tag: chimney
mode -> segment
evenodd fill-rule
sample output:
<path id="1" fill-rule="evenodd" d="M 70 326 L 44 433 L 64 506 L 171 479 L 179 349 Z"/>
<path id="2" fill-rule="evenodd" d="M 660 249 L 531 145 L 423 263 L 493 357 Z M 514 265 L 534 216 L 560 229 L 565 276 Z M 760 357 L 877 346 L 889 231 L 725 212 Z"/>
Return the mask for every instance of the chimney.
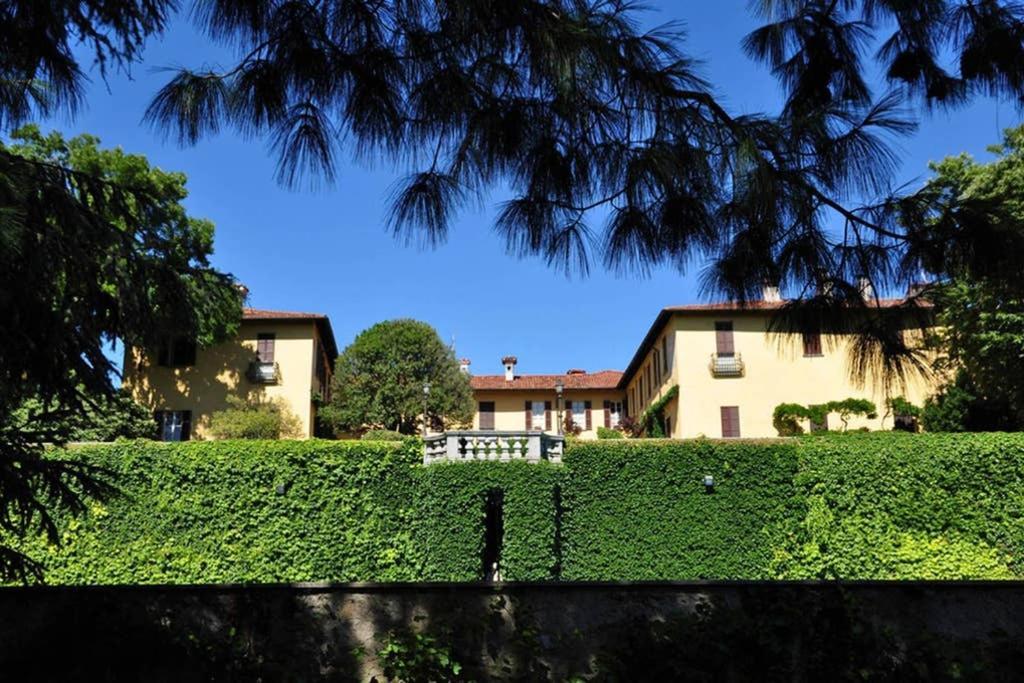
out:
<path id="1" fill-rule="evenodd" d="M 781 302 L 781 296 L 779 287 L 774 285 L 764 284 L 762 291 L 762 300 L 765 302 L 776 303 Z"/>
<path id="2" fill-rule="evenodd" d="M 468 374 L 471 363 L 470 359 L 466 358 L 462 358 L 459 362 L 459 367 L 461 372 Z"/>
<path id="3" fill-rule="evenodd" d="M 505 380 L 510 382 L 514 380 L 517 361 L 516 356 L 507 356 L 502 359 L 505 371 Z"/>

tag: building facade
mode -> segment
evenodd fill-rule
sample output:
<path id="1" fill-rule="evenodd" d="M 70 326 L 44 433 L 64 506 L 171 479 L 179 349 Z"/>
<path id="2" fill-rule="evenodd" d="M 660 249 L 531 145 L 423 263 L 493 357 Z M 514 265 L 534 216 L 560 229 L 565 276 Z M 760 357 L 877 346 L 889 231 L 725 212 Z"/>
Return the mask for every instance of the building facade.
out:
<path id="1" fill-rule="evenodd" d="M 846 428 L 892 429 L 896 416 L 887 413 L 887 398 L 900 395 L 919 406 L 936 389 L 934 379 L 909 378 L 906 386 L 888 388 L 872 383 L 869 377 L 862 387 L 851 379 L 849 368 L 850 339 L 836 335 L 769 333 L 771 316 L 784 302 L 762 301 L 746 305 L 714 304 L 663 308 L 623 374 L 620 384 L 628 406 L 635 406 L 637 415 L 677 385 L 679 394 L 664 407 L 667 434 L 675 438 L 777 437 L 773 421 L 774 408 L 781 403 L 817 405 L 849 398 L 869 399 L 879 408 L 876 418 L 852 417 Z M 833 413 L 825 425 L 803 425 L 807 428 L 840 429 L 842 425 Z M 882 301 L 882 309 L 897 303 Z"/>
<path id="2" fill-rule="evenodd" d="M 570 370 L 564 374 L 522 375 L 516 373 L 517 359 L 510 356 L 502 359 L 505 371 L 503 375 L 483 375 L 470 377 L 477 408 L 473 420 L 473 429 L 484 431 L 542 431 L 554 434 L 567 432 L 567 425 L 573 425 L 585 439 L 595 437 L 598 427 L 615 428 L 625 415 L 622 392 L 618 388 L 623 373 L 609 370 L 591 373 L 580 370 Z"/>
<path id="3" fill-rule="evenodd" d="M 246 308 L 236 339 L 208 348 L 198 348 L 187 339 L 170 340 L 159 349 L 150 350 L 130 348 L 125 351 L 123 384 L 136 401 L 153 410 L 158 424 L 158 437 L 164 440 L 184 440 L 208 437 L 210 415 L 228 407 L 228 396 L 236 396 L 246 400 L 282 400 L 299 419 L 302 437 L 314 436 L 316 406 L 314 396 L 329 399 L 331 379 L 337 349 L 328 317 L 319 314 L 263 310 Z"/>

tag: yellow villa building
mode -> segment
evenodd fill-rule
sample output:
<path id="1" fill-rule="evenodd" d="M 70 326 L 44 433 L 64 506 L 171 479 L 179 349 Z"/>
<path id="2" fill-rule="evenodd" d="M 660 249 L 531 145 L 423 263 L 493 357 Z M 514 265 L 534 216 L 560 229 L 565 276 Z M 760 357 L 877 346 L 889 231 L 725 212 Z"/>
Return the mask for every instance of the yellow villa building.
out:
<path id="1" fill-rule="evenodd" d="M 773 411 L 781 402 L 814 405 L 851 398 L 867 398 L 879 408 L 876 418 L 852 417 L 847 428 L 891 429 L 898 417 L 887 412 L 887 397 L 899 394 L 919 406 L 935 389 L 933 383 L 920 378 L 903 387 L 856 386 L 849 377 L 847 339 L 793 334 L 791 339 L 768 333 L 771 316 L 785 302 L 770 298 L 744 305 L 714 304 L 673 306 L 661 309 L 624 371 L 572 369 L 563 374 L 519 374 L 517 357 L 502 358 L 502 374 L 470 376 L 476 408 L 471 427 L 476 432 L 539 432 L 554 435 L 575 431 L 583 438 L 596 438 L 599 427 L 614 428 L 660 402 L 667 435 L 676 438 L 774 437 Z M 326 315 L 246 308 L 238 337 L 229 343 L 199 350 L 183 340 L 173 340 L 157 351 L 125 350 L 124 385 L 136 400 L 154 411 L 163 440 L 206 438 L 211 414 L 227 407 L 227 397 L 283 399 L 300 420 L 303 438 L 315 434 L 315 395 L 329 400 L 330 380 L 337 349 Z M 807 428 L 840 428 L 833 415 L 833 424 L 803 426 Z M 463 370 L 469 373 L 469 360 L 463 360 Z M 898 302 L 881 301 L 883 309 Z"/>
<path id="2" fill-rule="evenodd" d="M 150 352 L 129 348 L 125 353 L 123 385 L 137 401 L 153 410 L 158 424 L 158 436 L 163 440 L 186 440 L 206 437 L 211 414 L 226 408 L 229 395 L 248 399 L 283 400 L 300 421 L 302 437 L 313 436 L 315 424 L 315 394 L 329 400 L 331 378 L 337 349 L 329 319 L 322 314 L 264 310 L 245 308 L 237 338 L 203 350 L 184 339 L 169 340 L 162 348 Z"/>
<path id="3" fill-rule="evenodd" d="M 609 370 L 589 374 L 582 370 L 571 370 L 563 375 L 517 375 L 515 357 L 504 357 L 505 375 L 474 376 L 471 380 L 478 408 L 472 426 L 478 430 L 529 430 L 559 433 L 559 410 L 582 429 L 581 438 L 594 438 L 598 426 L 615 427 L 624 416 L 636 418 L 678 386 L 678 396 L 669 399 L 662 410 L 668 437 L 677 438 L 776 437 L 772 414 L 779 403 L 814 405 L 851 398 L 867 398 L 879 408 L 877 418 L 852 417 L 847 428 L 892 429 L 897 416 L 887 413 L 887 398 L 898 394 L 919 406 L 935 389 L 933 382 L 919 378 L 886 394 L 885 387 L 853 384 L 848 373 L 848 340 L 818 335 L 769 335 L 770 318 L 785 302 L 767 300 L 745 304 L 704 304 L 667 307 L 660 312 L 623 373 Z M 804 428 L 840 428 L 833 416 L 834 423 Z M 883 310 L 898 302 L 882 300 Z"/>

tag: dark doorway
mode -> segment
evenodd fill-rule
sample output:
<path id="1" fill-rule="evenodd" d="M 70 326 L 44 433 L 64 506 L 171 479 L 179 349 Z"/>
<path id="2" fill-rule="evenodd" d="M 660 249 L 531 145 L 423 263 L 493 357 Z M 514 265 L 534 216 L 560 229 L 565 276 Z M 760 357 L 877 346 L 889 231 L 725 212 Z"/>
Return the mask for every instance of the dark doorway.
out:
<path id="1" fill-rule="evenodd" d="M 491 489 L 487 494 L 485 508 L 484 548 L 482 561 L 483 575 L 485 581 L 501 581 L 501 554 L 503 538 L 503 492 L 499 489 Z"/>

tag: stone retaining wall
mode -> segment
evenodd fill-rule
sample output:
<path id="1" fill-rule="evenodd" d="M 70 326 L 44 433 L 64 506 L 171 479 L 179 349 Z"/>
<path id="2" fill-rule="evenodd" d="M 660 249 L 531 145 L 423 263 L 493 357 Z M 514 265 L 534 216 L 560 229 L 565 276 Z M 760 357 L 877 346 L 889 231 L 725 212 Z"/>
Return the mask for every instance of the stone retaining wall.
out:
<path id="1" fill-rule="evenodd" d="M 0 588 L 0 676 L 6 680 L 105 680 L 190 681 L 213 680 L 383 680 L 376 654 L 384 643 L 414 632 L 428 635 L 430 644 L 450 650 L 468 680 L 843 680 L 1017 680 L 1024 664 L 1024 583 L 768 583 L 304 585 Z"/>

